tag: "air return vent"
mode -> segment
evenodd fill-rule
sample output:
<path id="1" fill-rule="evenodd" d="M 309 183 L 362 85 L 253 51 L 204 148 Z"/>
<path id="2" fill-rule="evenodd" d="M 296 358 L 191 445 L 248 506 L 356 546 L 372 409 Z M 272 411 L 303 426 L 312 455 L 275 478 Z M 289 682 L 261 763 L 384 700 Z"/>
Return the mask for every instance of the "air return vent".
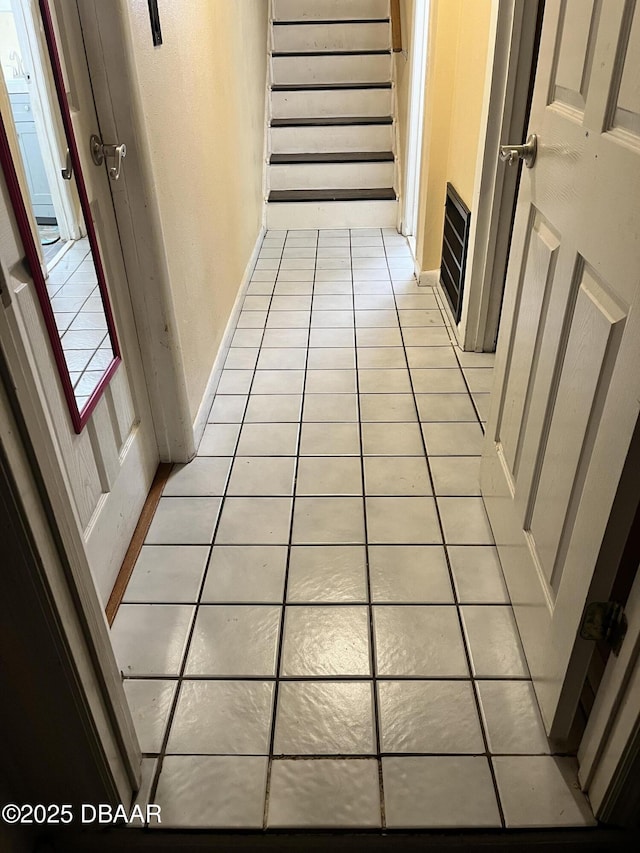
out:
<path id="1" fill-rule="evenodd" d="M 470 225 L 471 213 L 451 184 L 447 182 L 447 188 L 440 279 L 446 294 L 456 321 L 460 319 Z"/>

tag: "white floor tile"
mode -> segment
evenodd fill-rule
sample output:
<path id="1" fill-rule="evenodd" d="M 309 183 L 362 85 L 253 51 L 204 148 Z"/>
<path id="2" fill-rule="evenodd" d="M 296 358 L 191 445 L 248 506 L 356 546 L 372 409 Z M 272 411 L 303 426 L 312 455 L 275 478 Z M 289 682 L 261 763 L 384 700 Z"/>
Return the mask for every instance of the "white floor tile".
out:
<path id="1" fill-rule="evenodd" d="M 385 753 L 470 754 L 481 754 L 485 749 L 471 681 L 406 681 L 379 681 L 377 685 L 380 713 L 381 751 Z"/>
<path id="2" fill-rule="evenodd" d="M 388 546 L 368 546 L 372 601 L 378 603 L 403 603 L 448 604 L 454 601 L 444 550 L 441 546 L 423 546 L 392 545 Z"/>
<path id="3" fill-rule="evenodd" d="M 463 604 L 509 604 L 509 598 L 496 548 L 492 546 L 448 546 L 448 552 L 459 602 Z"/>
<path id="4" fill-rule="evenodd" d="M 373 607 L 376 654 L 376 671 L 379 677 L 398 677 L 407 676 L 444 678 L 469 677 L 462 636 L 455 607 L 438 605 L 428 606 L 405 605 L 399 606 L 377 605 Z"/>
<path id="5" fill-rule="evenodd" d="M 225 499 L 215 540 L 216 544 L 251 544 L 270 545 L 287 544 L 289 540 L 289 531 L 292 499 L 280 497 L 229 497 Z"/>
<path id="6" fill-rule="evenodd" d="M 174 680 L 148 679 L 125 679 L 123 685 L 128 704 L 131 711 L 136 733 L 143 753 L 160 753 L 163 740 L 178 682 Z"/>
<path id="7" fill-rule="evenodd" d="M 287 601 L 297 603 L 358 602 L 365 603 L 367 599 L 366 551 L 364 546 L 292 546 L 290 555 L 287 592 Z"/>
<path id="8" fill-rule="evenodd" d="M 268 818 L 268 826 L 276 828 L 315 827 L 321 828 L 380 827 L 380 796 L 377 761 L 371 759 L 349 760 L 325 759 L 317 760 L 274 761 L 271 777 Z"/>
<path id="9" fill-rule="evenodd" d="M 227 489 L 227 495 L 236 497 L 241 496 L 289 496 L 293 494 L 294 477 L 296 461 L 294 457 L 246 457 L 236 456 Z"/>
<path id="10" fill-rule="evenodd" d="M 137 560 L 123 599 L 127 603 L 196 603 L 209 554 L 209 546 L 187 545 L 182 546 L 162 545 L 144 545 Z"/>
<path id="11" fill-rule="evenodd" d="M 296 491 L 296 496 L 334 496 L 361 495 L 363 491 L 361 463 L 359 458 L 345 456 L 337 457 L 315 457 L 302 458 L 299 463 L 297 474 Z"/>
<path id="12" fill-rule="evenodd" d="M 177 676 L 179 673 L 193 616 L 194 608 L 188 605 L 132 604 L 121 604 L 111 630 L 111 640 L 118 666 L 125 677 L 146 676 Z"/>
<path id="13" fill-rule="evenodd" d="M 374 714 L 372 684 L 361 682 L 283 682 L 279 688 L 277 717 L 275 730 L 274 755 L 319 755 L 374 754 L 376 750 L 373 718 Z"/>
<path id="14" fill-rule="evenodd" d="M 275 675 L 278 637 L 281 613 L 281 607 L 252 605 L 206 605 L 199 608 L 185 672 L 187 676 L 223 676 L 234 679 L 252 676 L 271 678 Z"/>
<path id="15" fill-rule="evenodd" d="M 206 545 L 212 542 L 221 502 L 221 498 L 197 497 L 164 497 L 160 500 L 145 540 L 146 545 Z"/>
<path id="16" fill-rule="evenodd" d="M 427 757 L 384 757 L 382 761 L 387 826 L 394 828 L 426 828 L 501 827 L 500 818 L 488 763 L 486 757 L 458 756 L 431 756 Z"/>
<path id="17" fill-rule="evenodd" d="M 263 820 L 268 761 L 266 757 L 243 756 L 167 756 L 163 762 L 155 801 L 161 806 L 163 823 L 165 827 L 216 828 L 262 828 Z"/>
<path id="18" fill-rule="evenodd" d="M 306 365 L 307 352 L 306 348 L 299 348 L 287 347 L 275 348 L 266 348 L 261 351 L 257 366 L 259 371 L 274 370 L 303 370 Z M 254 388 L 254 393 L 261 393 Z M 283 393 L 279 389 L 276 393 Z"/>
<path id="19" fill-rule="evenodd" d="M 166 750 L 168 754 L 226 754 L 268 755 L 269 749 L 275 683 L 256 681 L 187 681 L 182 682 Z"/>
<path id="20" fill-rule="evenodd" d="M 246 423 L 296 423 L 300 420 L 302 405 L 302 394 L 272 394 L 268 395 L 250 394 L 244 419 Z"/>
<path id="21" fill-rule="evenodd" d="M 577 764 L 575 759 L 549 756 L 503 756 L 492 759 L 507 828 L 550 827 L 595 825 L 595 821 L 586 799 L 579 789 L 577 778 Z"/>
<path id="22" fill-rule="evenodd" d="M 227 457 L 197 457 L 186 465 L 178 465 L 174 467 L 164 488 L 163 495 L 167 497 L 196 497 L 223 496 L 233 458 Z"/>
<path id="23" fill-rule="evenodd" d="M 358 397 L 354 394 L 330 394 L 306 394 L 303 406 L 303 421 L 310 422 L 358 422 Z"/>
<path id="24" fill-rule="evenodd" d="M 323 393 L 340 393 L 355 394 L 357 390 L 356 381 L 356 371 L 343 369 L 337 370 L 316 370 L 308 369 L 306 376 L 305 390 L 310 394 Z"/>
<path id="25" fill-rule="evenodd" d="M 338 348 L 310 348 L 309 353 L 307 366 L 309 371 L 316 370 L 353 370 L 355 367 L 355 349 L 348 347 L 342 347 Z"/>
<path id="26" fill-rule="evenodd" d="M 208 424 L 205 428 L 202 439 L 198 448 L 198 456 L 232 456 L 235 451 L 238 438 L 240 431 L 240 423 L 220 423 Z"/>
<path id="27" fill-rule="evenodd" d="M 363 499 L 354 497 L 296 497 L 295 501 L 291 539 L 293 544 L 364 544 L 365 540 Z"/>
<path id="28" fill-rule="evenodd" d="M 371 676 L 368 608 L 360 606 L 318 606 L 289 606 L 285 608 L 284 633 L 280 676 L 287 678 L 304 677 Z"/>
<path id="29" fill-rule="evenodd" d="M 369 456 L 364 459 L 365 493 L 369 496 L 427 496 L 433 494 L 426 461 L 424 457 L 398 456 Z"/>
<path id="30" fill-rule="evenodd" d="M 246 395 L 221 395 L 215 397 L 208 419 L 208 423 L 241 423 L 243 418 L 248 398 Z"/>
<path id="31" fill-rule="evenodd" d="M 422 428 L 428 454 L 436 456 L 460 456 L 464 455 L 471 456 L 481 455 L 484 436 L 478 423 L 440 423 L 424 422 Z"/>
<path id="32" fill-rule="evenodd" d="M 434 499 L 427 497 L 366 497 L 366 504 L 368 536 L 370 544 L 439 544 L 442 540 L 437 518 Z"/>
<path id="33" fill-rule="evenodd" d="M 486 512 L 483 499 L 479 497 L 438 497 L 437 501 L 444 532 L 445 542 L 450 545 L 492 545 L 494 541 L 492 532 Z"/>
<path id="34" fill-rule="evenodd" d="M 529 674 L 520 642 L 511 606 L 481 606 L 465 605 L 460 608 L 474 674 L 478 678 L 513 677 L 529 678 Z"/>
<path id="35" fill-rule="evenodd" d="M 493 755 L 508 754 L 545 754 L 552 751 L 545 732 L 532 683 L 528 681 L 483 681 L 477 681 L 477 688 L 490 751 Z"/>
<path id="36" fill-rule="evenodd" d="M 439 496 L 480 496 L 480 467 L 481 457 L 462 457 L 448 456 L 446 457 L 433 457 L 430 461 L 431 472 L 433 477 L 435 494 Z"/>
<path id="37" fill-rule="evenodd" d="M 287 558 L 287 546 L 233 546 L 215 545 L 212 550 L 202 595 L 202 603 L 236 602 L 277 603 L 282 602 L 284 595 L 284 587 Z"/>
<path id="38" fill-rule="evenodd" d="M 251 389 L 252 393 L 259 394 L 301 394 L 303 390 L 304 384 L 305 374 L 304 370 L 260 370 L 255 371 L 255 376 Z"/>
<path id="39" fill-rule="evenodd" d="M 398 423 L 369 422 L 362 424 L 362 431 L 363 453 L 367 456 L 424 456 L 424 449 L 419 427 L 417 423 Z"/>
<path id="40" fill-rule="evenodd" d="M 362 423 L 375 422 L 400 422 L 411 423 L 417 421 L 417 414 L 413 394 L 360 394 L 360 415 Z"/>
<path id="41" fill-rule="evenodd" d="M 355 423 L 303 423 L 301 429 L 300 452 L 301 457 L 308 456 L 319 456 L 360 455 L 360 439 L 359 424 Z"/>
<path id="42" fill-rule="evenodd" d="M 297 423 L 288 422 L 282 423 L 245 423 L 241 431 L 236 454 L 243 456 L 295 456 L 297 449 L 299 427 Z"/>

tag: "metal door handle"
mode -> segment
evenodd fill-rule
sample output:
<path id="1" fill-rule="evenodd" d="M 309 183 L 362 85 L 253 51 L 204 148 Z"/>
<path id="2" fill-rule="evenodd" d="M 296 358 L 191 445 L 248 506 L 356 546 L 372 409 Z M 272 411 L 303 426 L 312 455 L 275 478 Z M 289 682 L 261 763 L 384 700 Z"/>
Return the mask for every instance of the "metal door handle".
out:
<path id="1" fill-rule="evenodd" d="M 110 157 L 115 160 L 115 165 L 109 167 L 108 172 L 110 178 L 115 181 L 119 179 L 121 172 L 122 162 L 126 155 L 126 145 L 123 143 L 103 144 L 99 137 L 93 133 L 90 139 L 91 153 L 93 161 L 98 166 L 102 165 L 106 158 Z"/>
<path id="2" fill-rule="evenodd" d="M 61 174 L 63 179 L 69 181 L 72 179 L 73 173 L 73 167 L 69 148 L 67 148 L 66 153 L 65 168 L 61 169 Z"/>
<path id="3" fill-rule="evenodd" d="M 535 163 L 537 154 L 537 135 L 531 134 L 524 145 L 501 145 L 499 153 L 500 159 L 511 165 L 522 159 L 527 168 L 532 168 Z"/>

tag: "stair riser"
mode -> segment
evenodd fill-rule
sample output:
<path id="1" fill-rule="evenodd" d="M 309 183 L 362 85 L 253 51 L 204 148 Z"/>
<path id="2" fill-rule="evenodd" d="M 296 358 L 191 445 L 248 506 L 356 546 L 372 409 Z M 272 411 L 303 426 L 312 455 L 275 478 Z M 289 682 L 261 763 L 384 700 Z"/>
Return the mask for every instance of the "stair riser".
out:
<path id="1" fill-rule="evenodd" d="M 390 28 L 388 23 L 364 23 L 360 24 L 304 25 L 273 26 L 273 51 L 291 52 L 363 50 L 387 50 L 390 46 Z"/>
<path id="2" fill-rule="evenodd" d="M 340 20 L 382 18 L 389 16 L 389 0 L 274 0 L 273 7 L 274 20 Z"/>
<path id="3" fill-rule="evenodd" d="M 392 114 L 392 94 L 388 88 L 378 90 L 331 90 L 312 92 L 273 92 L 271 97 L 272 107 L 272 114 L 274 118 L 333 117 L 348 116 L 383 116 Z"/>
<path id="4" fill-rule="evenodd" d="M 358 55 L 348 56 L 275 57 L 272 60 L 273 84 L 308 84 L 331 83 L 366 83 L 387 82 L 391 81 L 391 55 Z"/>
<path id="5" fill-rule="evenodd" d="M 387 151 L 392 150 L 392 125 L 365 126 L 290 128 L 271 128 L 271 149 L 273 153 L 309 153 L 332 152 Z"/>
<path id="6" fill-rule="evenodd" d="M 267 228 L 274 229 L 340 228 L 395 227 L 397 223 L 397 201 L 357 201 L 356 202 L 282 203 L 267 205 Z"/>
<path id="7" fill-rule="evenodd" d="M 269 165 L 269 185 L 272 190 L 309 189 L 353 189 L 391 187 L 394 185 L 394 163 L 346 163 L 338 164 Z"/>

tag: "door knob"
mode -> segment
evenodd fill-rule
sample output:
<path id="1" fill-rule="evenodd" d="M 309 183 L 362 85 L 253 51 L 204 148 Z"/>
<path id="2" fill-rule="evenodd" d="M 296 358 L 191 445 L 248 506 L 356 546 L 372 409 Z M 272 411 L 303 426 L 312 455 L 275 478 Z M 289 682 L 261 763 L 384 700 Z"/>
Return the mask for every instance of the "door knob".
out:
<path id="1" fill-rule="evenodd" d="M 108 172 L 110 178 L 115 181 L 119 179 L 123 160 L 126 156 L 126 145 L 123 143 L 103 144 L 99 137 L 94 133 L 90 139 L 91 155 L 94 163 L 99 166 L 109 157 L 114 159 L 115 164 L 109 167 Z"/>
<path id="2" fill-rule="evenodd" d="M 511 165 L 522 159 L 527 168 L 532 168 L 535 163 L 537 154 L 537 135 L 531 134 L 524 145 L 501 145 L 499 153 L 500 159 Z"/>

